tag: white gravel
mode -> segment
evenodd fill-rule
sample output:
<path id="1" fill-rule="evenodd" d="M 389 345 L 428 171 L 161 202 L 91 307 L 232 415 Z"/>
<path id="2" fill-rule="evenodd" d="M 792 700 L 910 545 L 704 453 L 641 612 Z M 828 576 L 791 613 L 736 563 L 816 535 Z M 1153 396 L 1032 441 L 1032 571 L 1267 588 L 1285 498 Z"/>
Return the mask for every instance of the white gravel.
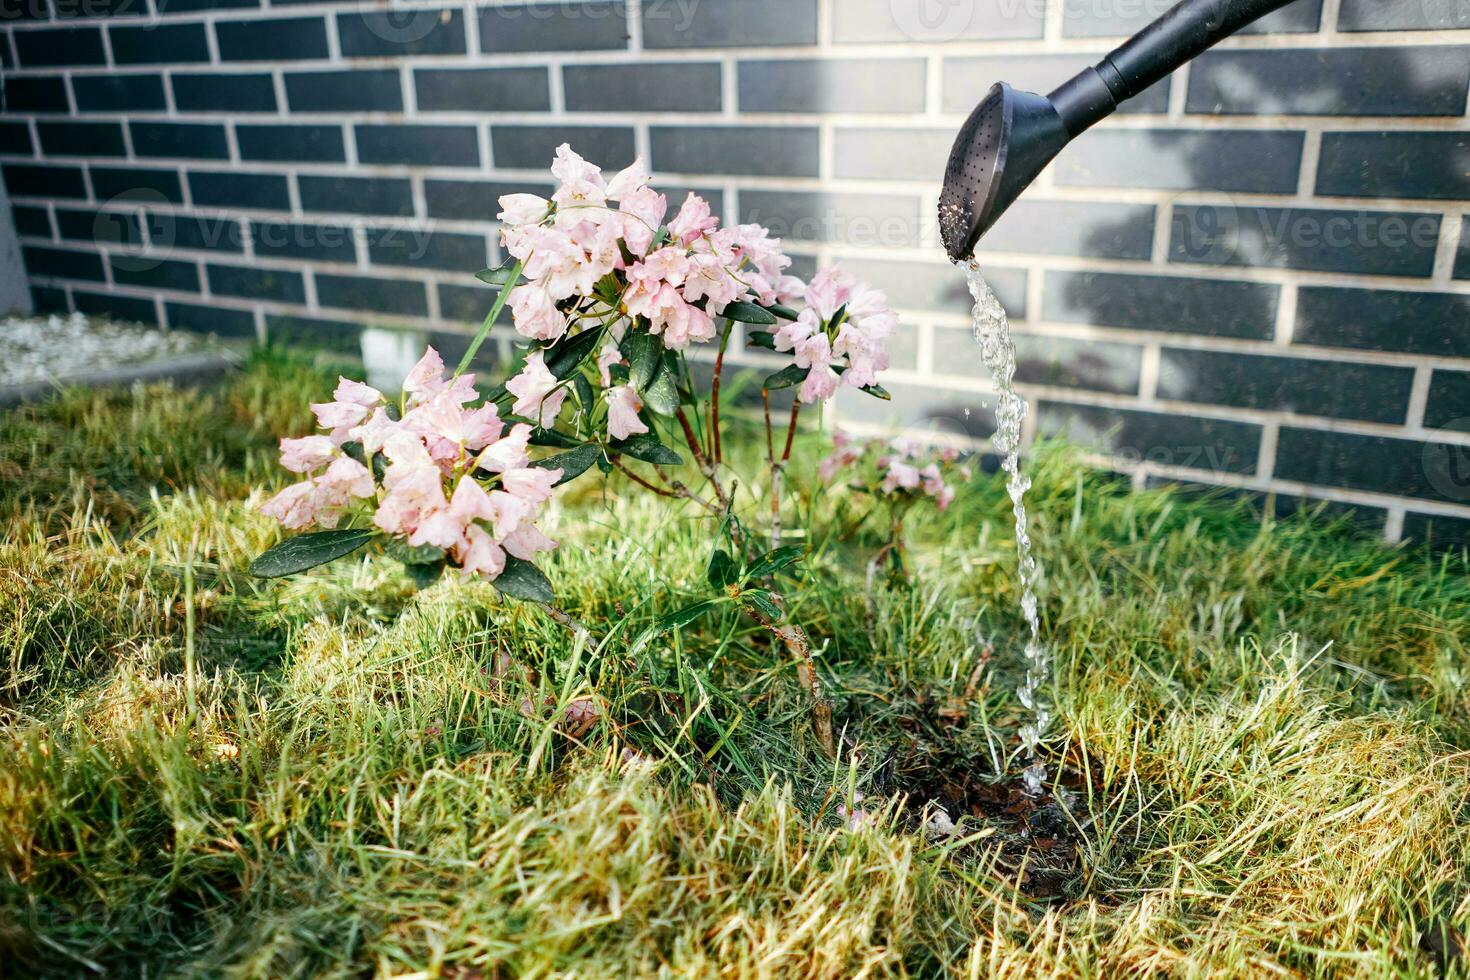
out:
<path id="1" fill-rule="evenodd" d="M 52 315 L 45 317 L 7 317 L 0 320 L 0 387 L 64 379 L 123 366 L 134 365 L 218 349 L 218 345 L 202 335 L 119 324 L 74 313 L 69 316 Z"/>

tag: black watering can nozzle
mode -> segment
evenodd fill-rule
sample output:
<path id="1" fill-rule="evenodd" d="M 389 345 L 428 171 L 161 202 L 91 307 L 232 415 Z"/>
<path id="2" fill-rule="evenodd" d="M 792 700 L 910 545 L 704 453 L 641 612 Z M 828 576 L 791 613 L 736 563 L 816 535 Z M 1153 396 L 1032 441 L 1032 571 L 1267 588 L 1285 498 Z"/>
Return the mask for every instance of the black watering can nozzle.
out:
<path id="1" fill-rule="evenodd" d="M 1290 0 L 1183 0 L 1097 64 L 1086 69 L 1046 96 L 1014 89 L 1004 82 L 997 82 L 963 124 L 951 151 L 939 200 L 939 225 L 942 242 L 952 261 L 966 260 L 980 238 L 1071 139 L 1113 111 L 1121 102 L 1136 95 L 1212 45 Z"/>

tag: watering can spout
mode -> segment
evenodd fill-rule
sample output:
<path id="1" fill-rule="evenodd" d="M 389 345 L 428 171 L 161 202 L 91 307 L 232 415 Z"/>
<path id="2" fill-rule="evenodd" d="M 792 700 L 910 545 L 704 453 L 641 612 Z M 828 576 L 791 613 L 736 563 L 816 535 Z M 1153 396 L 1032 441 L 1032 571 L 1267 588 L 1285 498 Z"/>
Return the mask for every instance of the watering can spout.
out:
<path id="1" fill-rule="evenodd" d="M 939 201 L 939 226 L 943 246 L 954 262 L 968 259 L 980 238 L 1068 142 L 1132 97 L 1212 45 L 1291 0 L 1183 0 L 1093 67 L 1087 68 L 1045 96 L 1016 89 L 1004 82 L 996 82 L 961 127 L 950 154 Z"/>

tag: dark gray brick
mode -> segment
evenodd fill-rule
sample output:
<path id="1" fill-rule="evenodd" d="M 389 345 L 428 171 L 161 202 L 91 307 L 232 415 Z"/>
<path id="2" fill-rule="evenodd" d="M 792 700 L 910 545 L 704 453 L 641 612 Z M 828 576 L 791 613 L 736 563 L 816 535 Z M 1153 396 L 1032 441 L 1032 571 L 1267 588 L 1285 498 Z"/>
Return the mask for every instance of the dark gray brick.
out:
<path id="1" fill-rule="evenodd" d="M 45 314 L 54 313 L 65 314 L 71 312 L 65 289 L 42 286 L 32 282 L 29 288 L 36 314 Z"/>
<path id="2" fill-rule="evenodd" d="M 818 176 L 818 130 L 810 127 L 695 126 L 652 126 L 650 132 L 652 167 L 666 172 L 770 176 Z"/>
<path id="3" fill-rule="evenodd" d="M 64 79 L 59 76 L 31 76 L 19 77 L 8 75 L 0 79 L 0 86 L 3 86 L 4 102 L 7 111 L 14 112 L 49 113 L 65 113 L 71 111 Z"/>
<path id="4" fill-rule="evenodd" d="M 247 161 L 345 162 L 344 140 L 341 127 L 333 125 L 255 125 L 237 124 L 235 129 L 240 158 Z"/>
<path id="5" fill-rule="evenodd" d="M 172 170 L 102 167 L 94 165 L 89 168 L 94 196 L 100 201 L 132 201 L 144 203 L 154 203 L 161 200 L 177 204 L 183 204 L 182 188 L 177 172 Z"/>
<path id="6" fill-rule="evenodd" d="M 567 65 L 562 69 L 566 108 L 571 111 L 718 112 L 721 108 L 721 69 L 717 63 L 687 62 L 667 62 L 617 65 Z"/>
<path id="7" fill-rule="evenodd" d="M 1058 156 L 1053 168 L 1056 182 L 1063 186 L 1153 188 L 1179 190 L 1204 189 L 1249 193 L 1295 193 L 1304 137 L 1301 132 L 1179 129 L 1129 129 L 1096 129 L 1082 135 Z"/>
<path id="8" fill-rule="evenodd" d="M 641 9 L 643 44 L 648 49 L 770 46 L 815 44 L 817 40 L 817 0 L 743 0 L 737 3 L 681 3 L 676 0 L 645 0 Z"/>
<path id="9" fill-rule="evenodd" d="M 205 24 L 200 23 L 182 24 L 154 24 L 134 26 L 111 25 L 108 30 L 114 62 L 118 64 L 168 64 L 209 62 L 210 58 Z"/>
<path id="10" fill-rule="evenodd" d="M 505 68 L 451 69 L 415 69 L 414 74 L 417 106 L 420 112 L 437 111 L 513 112 L 550 110 L 548 69 L 541 67 L 510 67 Z"/>
<path id="11" fill-rule="evenodd" d="M 487 6 L 478 11 L 481 50 L 487 53 L 625 49 L 628 45 L 628 21 L 626 4 L 601 2 L 578 3 L 569 1 L 550 4 Z"/>
<path id="12" fill-rule="evenodd" d="M 910 180 L 919 179 L 938 180 L 942 175 L 956 134 L 950 129 L 880 128 L 838 128 L 834 138 L 835 175 L 839 177 Z"/>
<path id="13" fill-rule="evenodd" d="M 1023 198 L 1012 205 L 978 243 L 980 253 L 999 251 L 1123 259 L 1147 260 L 1151 254 L 1155 218 L 1153 205 L 1070 201 L 1027 200 Z"/>
<path id="14" fill-rule="evenodd" d="M 841 2 L 834 4 L 834 37 L 837 42 L 940 42 L 960 40 L 994 40 L 1020 38 L 1038 38 L 1042 36 L 1044 3 L 1038 0 L 976 0 L 972 2 L 925 5 L 921 3 Z"/>
<path id="15" fill-rule="evenodd" d="M 82 171 L 79 167 L 20 164 L 5 164 L 0 169 L 5 184 L 11 196 L 54 198 L 87 198 L 87 193 Z"/>
<path id="16" fill-rule="evenodd" d="M 237 171 L 204 172 L 190 171 L 187 176 L 191 200 L 196 206 L 213 207 L 233 207 L 263 210 L 289 210 L 290 206 L 286 177 L 278 174 L 244 173 Z"/>
<path id="17" fill-rule="evenodd" d="M 1101 4 L 1088 0 L 1064 0 L 1062 34 L 1068 37 L 1127 37 L 1136 33 L 1174 6 L 1178 0 L 1146 0 L 1140 3 Z M 1241 30 L 1242 34 L 1279 33 L 1311 33 L 1318 29 L 1321 11 L 1321 0 L 1299 0 L 1259 19 Z"/>
<path id="18" fill-rule="evenodd" d="M 1470 295 L 1336 287 L 1302 287 L 1299 292 L 1294 335 L 1294 343 L 1444 356 L 1470 357 L 1470 331 L 1464 326 L 1470 322 Z"/>
<path id="19" fill-rule="evenodd" d="M 166 110 L 166 102 L 161 75 L 110 74 L 106 75 L 76 75 L 72 81 L 78 112 L 153 112 Z"/>
<path id="20" fill-rule="evenodd" d="M 200 11 L 257 8 L 261 6 L 260 0 L 155 0 L 155 6 L 160 15 L 188 13 Z"/>
<path id="21" fill-rule="evenodd" d="M 318 273 L 315 277 L 318 299 L 321 306 L 412 316 L 427 316 L 427 297 L 424 284 L 417 281 Z"/>
<path id="22" fill-rule="evenodd" d="M 1402 532 L 1403 539 L 1423 543 L 1436 550 L 1462 549 L 1470 545 L 1470 519 L 1410 512 L 1405 515 Z"/>
<path id="23" fill-rule="evenodd" d="M 54 235 L 50 211 L 45 207 L 37 206 L 18 205 L 11 207 L 17 234 L 24 237 L 50 238 Z"/>
<path id="24" fill-rule="evenodd" d="M 1470 199 L 1470 132 L 1354 132 L 1323 134 L 1315 192 L 1320 195 L 1463 200 Z"/>
<path id="25" fill-rule="evenodd" d="M 1169 261 L 1222 265 L 1238 265 L 1400 276 L 1428 276 L 1432 270 L 1442 216 L 1434 213 L 1211 205 L 1175 205 L 1169 249 Z"/>
<path id="26" fill-rule="evenodd" d="M 1250 423 L 1057 402 L 1043 400 L 1039 405 L 1038 428 L 1046 436 L 1064 436 L 1083 445 L 1101 449 L 1120 459 L 1215 472 L 1248 474 L 1256 471 L 1262 427 Z"/>
<path id="27" fill-rule="evenodd" d="M 836 242 L 858 246 L 909 247 L 921 245 L 920 201 L 914 196 L 827 192 L 786 191 L 742 189 L 739 194 L 738 222 L 753 222 L 766 226 L 774 235 L 788 241 L 811 242 Z"/>
<path id="28" fill-rule="evenodd" d="M 230 22 L 216 21 L 214 27 L 221 61 L 273 61 L 323 59 L 328 56 L 325 20 L 319 16 Z"/>
<path id="29" fill-rule="evenodd" d="M 463 125 L 359 124 L 354 127 L 358 160 L 366 164 L 396 164 L 449 167 L 479 167 L 478 131 L 474 126 Z"/>
<path id="30" fill-rule="evenodd" d="M 264 73 L 172 73 L 170 79 L 176 107 L 181 111 L 208 113 L 213 112 L 255 112 L 274 113 L 277 107 L 273 77 Z"/>
<path id="31" fill-rule="evenodd" d="M 98 156 L 109 157 L 126 155 L 121 124 L 112 122 L 39 122 L 36 127 L 43 154 L 53 156 Z"/>
<path id="32" fill-rule="evenodd" d="M 90 316 L 107 318 L 112 320 L 152 325 L 159 324 L 155 300 L 107 293 L 73 290 L 72 296 L 75 309 Z"/>
<path id="33" fill-rule="evenodd" d="M 196 304 L 170 302 L 165 304 L 166 319 L 171 328 L 216 335 L 224 337 L 254 339 L 256 335 L 254 314 L 249 311 Z"/>
<path id="34" fill-rule="evenodd" d="M 1470 279 L 1470 221 L 1462 221 L 1462 229 L 1453 267 L 1453 276 L 1457 279 Z"/>
<path id="35" fill-rule="evenodd" d="M 196 215 L 153 212 L 146 216 L 149 238 L 155 249 L 168 249 L 175 248 L 189 251 L 239 253 L 244 249 L 244 234 L 240 222 L 234 219 L 205 217 Z"/>
<path id="36" fill-rule="evenodd" d="M 350 12 L 340 12 L 336 14 L 341 53 L 345 57 L 401 57 L 413 55 L 442 55 L 465 54 L 466 48 L 463 13 L 457 9 L 414 8 Z"/>
<path id="37" fill-rule="evenodd" d="M 1161 353 L 1158 395 L 1166 399 L 1393 424 L 1404 423 L 1414 373 L 1411 368 L 1200 350 L 1165 348 Z"/>
<path id="38" fill-rule="evenodd" d="M 354 229 L 346 225 L 299 222 L 253 221 L 250 226 L 255 255 L 284 259 L 294 259 L 355 264 L 357 259 Z"/>
<path id="39" fill-rule="evenodd" d="M 1100 52 L 1084 54 L 1049 54 L 997 55 L 945 58 L 942 67 L 942 101 L 945 112 L 968 114 L 983 97 L 994 82 L 1003 80 L 1020 89 L 1043 94 L 1048 93 L 1086 67 L 1096 64 L 1104 54 Z M 1121 105 L 1116 112 L 1123 114 L 1167 112 L 1170 80 L 1165 78 Z"/>
<path id="40" fill-rule="evenodd" d="M 291 315 L 266 314 L 265 321 L 267 337 L 274 344 L 323 350 L 352 355 L 360 354 L 362 325 L 348 321 Z"/>
<path id="41" fill-rule="evenodd" d="M 225 128 L 220 125 L 132 121 L 128 125 L 135 156 L 189 159 L 207 159 L 228 160 L 229 152 Z"/>
<path id="42" fill-rule="evenodd" d="M 436 349 L 447 364 L 458 364 L 468 349 L 473 338 L 467 334 L 445 331 L 429 331 L 428 344 Z M 495 368 L 499 361 L 497 344 L 487 342 L 480 346 L 470 364 L 471 369 L 482 371 Z"/>
<path id="43" fill-rule="evenodd" d="M 483 285 L 461 285 L 438 283 L 436 288 L 439 301 L 440 315 L 443 320 L 460 323 L 481 324 L 495 303 L 496 292 Z M 507 324 L 512 323 L 507 306 L 496 322 Z"/>
<path id="44" fill-rule="evenodd" d="M 375 265 L 431 268 L 475 273 L 487 267 L 488 256 L 486 236 L 449 232 L 436 232 L 421 228 L 401 226 L 368 228 L 366 234 L 369 261 Z"/>
<path id="45" fill-rule="evenodd" d="M 741 61 L 738 66 L 739 109 L 743 112 L 851 112 L 922 113 L 925 103 L 925 61 L 917 58 L 873 59 L 857 59 Z"/>
<path id="46" fill-rule="evenodd" d="M 305 303 L 305 294 L 302 276 L 298 272 L 254 266 L 241 266 L 208 264 L 206 270 L 210 290 L 212 294 L 250 299 L 294 303 Z"/>
<path id="47" fill-rule="evenodd" d="M 949 263 L 897 261 L 843 257 L 840 264 L 859 279 L 883 290 L 892 306 L 902 310 L 967 312 L 973 304 L 964 276 Z M 1027 273 L 1022 270 L 987 265 L 985 272 L 988 281 L 1011 317 L 1021 319 L 1027 314 L 1025 303 Z"/>
<path id="48" fill-rule="evenodd" d="M 633 128 L 624 126 L 528 126 L 491 124 L 490 135 L 494 165 L 498 168 L 505 168 L 543 171 L 550 167 L 557 146 L 564 142 L 569 143 L 585 158 L 605 169 L 614 170 L 631 164 L 636 156 Z"/>
<path id="49" fill-rule="evenodd" d="M 146 3 L 141 0 L 79 0 L 55 0 L 51 5 L 53 15 L 60 20 L 105 18 L 121 18 L 145 16 L 148 12 Z M 44 0 L 31 0 L 26 5 L 33 8 L 44 7 Z"/>
<path id="50" fill-rule="evenodd" d="M 100 27 L 66 27 L 13 31 L 13 38 L 20 65 L 25 68 L 44 67 L 105 65 L 105 58 Z"/>
<path id="51" fill-rule="evenodd" d="M 139 219 L 135 213 L 89 208 L 75 209 L 57 206 L 56 219 L 59 236 L 64 239 L 101 245 L 105 244 L 140 245 L 142 241 L 142 231 Z"/>
<path id="52" fill-rule="evenodd" d="M 1461 115 L 1464 111 L 1467 80 L 1470 76 L 1470 47 L 1423 47 L 1405 48 L 1366 47 L 1313 50 L 1211 51 L 1200 56 L 1191 68 L 1187 104 L 1188 112 L 1227 114 L 1263 112 L 1308 115 Z"/>
<path id="53" fill-rule="evenodd" d="M 298 178 L 302 209 L 312 211 L 399 216 L 413 215 L 413 203 L 410 182 L 404 178 L 318 176 L 302 174 Z"/>
<path id="54" fill-rule="evenodd" d="M 1470 431 L 1470 372 L 1435 370 L 1432 375 L 1424 422 L 1425 426 L 1460 431 Z"/>
<path id="55" fill-rule="evenodd" d="M 1222 506 L 1247 505 L 1258 514 L 1269 511 L 1275 518 L 1311 517 L 1323 531 L 1332 525 L 1341 525 L 1340 529 L 1350 534 L 1381 536 L 1388 512 L 1383 508 L 1325 500 L 1314 497 L 1178 480 L 1160 476 L 1149 476 L 1144 483 L 1149 490 L 1169 488 L 1174 494 L 1196 500 L 1205 499 L 1216 501 Z"/>
<path id="56" fill-rule="evenodd" d="M 1280 287 L 1270 284 L 1165 276 L 1050 270 L 1045 274 L 1042 319 L 1091 324 L 1149 331 L 1163 331 L 1247 339 L 1264 339 L 1273 336 Z"/>
<path id="57" fill-rule="evenodd" d="M 506 194 L 529 193 L 548 198 L 555 188 L 549 184 L 450 180 L 429 178 L 424 181 L 424 191 L 428 217 L 468 220 L 493 221 L 500 210 L 498 198 Z"/>
<path id="58" fill-rule="evenodd" d="M 26 245 L 21 248 L 24 263 L 30 276 L 97 281 L 103 281 L 104 276 L 101 259 L 98 253 L 33 245 Z"/>
<path id="59" fill-rule="evenodd" d="M 722 223 L 730 220 L 725 211 L 724 193 L 720 189 L 707 186 L 697 186 L 675 183 L 659 179 L 654 185 L 658 192 L 665 196 L 668 218 L 676 213 L 691 192 L 708 202 L 712 214 L 721 218 Z M 798 275 L 795 264 L 787 270 L 791 275 Z M 801 260 L 796 256 L 791 256 L 796 264 Z M 531 191 L 541 196 L 548 195 L 537 191 Z"/>
<path id="60" fill-rule="evenodd" d="M 288 104 L 292 111 L 333 112 L 402 111 L 402 93 L 399 73 L 395 70 L 368 70 L 285 73 L 284 78 Z"/>
<path id="61" fill-rule="evenodd" d="M 200 278 L 195 263 L 176 260 L 155 259 L 143 256 L 124 256 L 112 255 L 107 259 L 113 283 L 152 289 L 161 289 L 184 292 L 198 292 L 200 288 Z"/>
<path id="62" fill-rule="evenodd" d="M 1013 337 L 1017 354 L 1016 380 L 1021 383 L 1131 394 L 1138 391 L 1142 348 L 1128 344 L 1015 333 Z M 936 373 L 973 379 L 980 370 L 979 351 L 969 327 L 936 326 L 934 330 L 933 369 Z"/>
<path id="63" fill-rule="evenodd" d="M 30 127 L 26 122 L 0 122 L 0 153 L 15 155 L 32 155 L 34 151 Z"/>
<path id="64" fill-rule="evenodd" d="M 1279 435 L 1276 474 L 1282 480 L 1384 493 L 1452 503 L 1470 503 L 1470 448 L 1415 440 L 1284 427 Z"/>
<path id="65" fill-rule="evenodd" d="M 1458 0 L 1421 0 L 1409 3 L 1386 0 L 1342 0 L 1338 21 L 1338 30 L 1347 32 L 1391 30 L 1453 30 L 1470 28 L 1470 8 Z"/>

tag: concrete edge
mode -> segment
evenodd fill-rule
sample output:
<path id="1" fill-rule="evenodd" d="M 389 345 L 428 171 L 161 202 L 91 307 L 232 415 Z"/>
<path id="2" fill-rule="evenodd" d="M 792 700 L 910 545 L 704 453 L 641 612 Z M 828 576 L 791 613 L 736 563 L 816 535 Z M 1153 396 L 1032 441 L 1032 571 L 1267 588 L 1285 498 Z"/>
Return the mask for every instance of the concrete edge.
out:
<path id="1" fill-rule="evenodd" d="M 238 368 L 243 359 L 228 352 L 217 351 L 180 356 L 36 382 L 0 387 L 0 408 L 9 408 L 46 398 L 66 388 L 81 387 L 121 387 L 140 382 L 172 381 L 192 384 L 210 381 Z"/>

